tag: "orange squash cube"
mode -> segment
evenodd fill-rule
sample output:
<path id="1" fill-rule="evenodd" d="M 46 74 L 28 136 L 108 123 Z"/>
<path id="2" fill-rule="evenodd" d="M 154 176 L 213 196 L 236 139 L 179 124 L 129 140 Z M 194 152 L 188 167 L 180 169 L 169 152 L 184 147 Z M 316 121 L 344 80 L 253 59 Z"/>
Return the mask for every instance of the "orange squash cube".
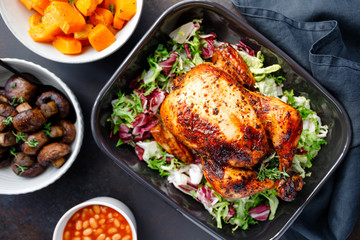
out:
<path id="1" fill-rule="evenodd" d="M 92 24 L 97 25 L 101 23 L 107 26 L 111 25 L 113 22 L 114 17 L 110 11 L 110 10 L 103 8 L 96 8 L 96 9 L 93 14 L 89 17 Z"/>
<path id="2" fill-rule="evenodd" d="M 41 23 L 42 21 L 42 17 L 40 13 L 37 12 L 35 13 L 34 14 L 30 16 L 29 20 L 29 24 L 30 28 L 32 28 L 37 25 Z"/>
<path id="3" fill-rule="evenodd" d="M 30 27 L 29 33 L 32 38 L 35 42 L 52 42 L 55 38 L 55 36 L 61 32 L 60 28 L 57 26 L 48 26 L 42 23 L 39 23 L 39 24 L 31 28 Z"/>
<path id="4" fill-rule="evenodd" d="M 69 4 L 66 2 L 60 2 L 54 1 L 45 9 L 44 15 L 49 14 L 51 15 L 55 22 L 56 22 L 63 32 L 67 34 L 81 31 L 85 28 L 86 24 L 85 20 L 81 13 L 73 6 Z"/>
<path id="5" fill-rule="evenodd" d="M 53 42 L 53 46 L 59 51 L 64 54 L 68 55 L 72 55 L 81 53 L 82 49 L 82 45 L 80 41 L 68 36 L 64 36 L 58 35 L 60 36 L 56 36 Z"/>
<path id="6" fill-rule="evenodd" d="M 76 0 L 75 3 L 76 8 L 85 16 L 91 16 L 95 10 L 98 4 L 98 1 L 96 0 Z"/>
<path id="7" fill-rule="evenodd" d="M 88 38 L 91 45 L 96 51 L 101 51 L 105 49 L 110 46 L 110 45 L 116 41 L 116 39 L 112 32 L 104 25 L 102 24 L 97 24 L 90 32 Z"/>
<path id="8" fill-rule="evenodd" d="M 123 19 L 121 19 L 115 14 L 113 22 L 113 27 L 119 30 L 123 28 L 125 24 L 126 21 Z"/>
<path id="9" fill-rule="evenodd" d="M 107 9 L 111 12 L 112 12 L 113 15 L 115 15 L 116 5 L 116 0 L 103 0 L 102 4 L 100 4 L 101 7 Z"/>
<path id="10" fill-rule="evenodd" d="M 137 8 L 136 4 L 136 0 L 116 0 L 116 14 L 118 18 L 128 21 L 136 14 L 136 8 Z"/>
<path id="11" fill-rule="evenodd" d="M 74 38 L 78 40 L 88 40 L 88 36 L 90 32 L 94 27 L 94 25 L 90 24 L 86 24 L 86 26 L 84 30 L 79 32 L 75 32 L 74 34 Z"/>
<path id="12" fill-rule="evenodd" d="M 49 6 L 50 2 L 49 0 L 32 0 L 33 4 L 32 8 L 42 15 L 44 14 L 44 10 Z"/>

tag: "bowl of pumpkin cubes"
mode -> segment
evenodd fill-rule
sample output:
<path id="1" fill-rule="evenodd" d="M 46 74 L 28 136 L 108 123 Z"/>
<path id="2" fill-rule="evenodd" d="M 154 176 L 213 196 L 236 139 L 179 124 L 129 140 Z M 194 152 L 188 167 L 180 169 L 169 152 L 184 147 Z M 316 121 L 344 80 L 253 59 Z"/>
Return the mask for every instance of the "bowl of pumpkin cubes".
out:
<path id="1" fill-rule="evenodd" d="M 0 12 L 4 21 L 14 36 L 28 48 L 37 54 L 43 57 L 57 62 L 68 63 L 85 63 L 99 60 L 111 54 L 123 46 L 133 33 L 139 21 L 142 10 L 143 0 L 13 0 L 9 1 L 0 1 Z"/>

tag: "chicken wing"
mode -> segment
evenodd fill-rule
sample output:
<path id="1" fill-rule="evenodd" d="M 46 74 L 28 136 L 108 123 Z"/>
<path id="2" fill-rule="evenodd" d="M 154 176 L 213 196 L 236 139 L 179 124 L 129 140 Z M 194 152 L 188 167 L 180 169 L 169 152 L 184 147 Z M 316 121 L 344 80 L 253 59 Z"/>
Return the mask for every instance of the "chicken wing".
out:
<path id="1" fill-rule="evenodd" d="M 255 85 L 255 79 L 252 73 L 247 65 L 239 53 L 228 43 L 224 43 L 224 44 L 217 48 L 215 48 L 214 53 L 212 57 L 212 61 L 215 66 L 224 71 L 246 88 L 254 91 Z"/>
<path id="2" fill-rule="evenodd" d="M 179 142 L 177 140 L 171 133 L 171 132 L 166 129 L 161 123 L 159 123 L 154 127 L 153 127 L 150 131 L 156 142 L 161 146 L 169 153 L 173 155 L 178 159 L 187 164 L 188 164 L 192 163 L 194 159 L 192 154 L 190 150 L 182 144 Z"/>

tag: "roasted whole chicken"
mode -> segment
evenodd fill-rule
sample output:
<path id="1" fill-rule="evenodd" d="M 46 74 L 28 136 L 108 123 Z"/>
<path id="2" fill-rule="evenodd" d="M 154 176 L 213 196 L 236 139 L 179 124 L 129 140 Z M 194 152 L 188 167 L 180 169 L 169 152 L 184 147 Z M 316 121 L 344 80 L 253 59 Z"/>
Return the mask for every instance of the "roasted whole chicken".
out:
<path id="1" fill-rule="evenodd" d="M 165 99 L 160 110 L 162 122 L 151 131 L 156 141 L 168 151 L 184 162 L 188 163 L 200 157 L 203 167 L 204 176 L 216 192 L 228 199 L 234 199 L 249 196 L 266 189 L 276 189 L 280 197 L 286 201 L 292 201 L 295 197 L 297 191 L 301 190 L 303 182 L 301 177 L 291 172 L 291 168 L 293 157 L 296 151 L 302 129 L 302 120 L 300 114 L 292 107 L 276 98 L 263 96 L 259 93 L 253 91 L 255 81 L 249 69 L 239 54 L 229 44 L 225 44 L 215 50 L 212 63 L 204 63 L 197 66 L 187 73 L 175 79 L 173 90 Z M 287 172 L 290 177 L 283 179 L 266 179 L 262 181 L 258 180 L 256 172 L 263 160 L 267 159 L 275 150 L 279 158 L 279 170 Z"/>

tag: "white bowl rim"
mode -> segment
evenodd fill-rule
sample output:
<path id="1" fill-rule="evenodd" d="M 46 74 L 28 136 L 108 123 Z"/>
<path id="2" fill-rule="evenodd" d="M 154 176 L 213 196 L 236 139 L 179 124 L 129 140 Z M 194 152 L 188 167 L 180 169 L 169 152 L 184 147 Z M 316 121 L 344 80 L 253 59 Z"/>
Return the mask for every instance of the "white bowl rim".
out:
<path id="1" fill-rule="evenodd" d="M 137 240 L 137 229 L 136 220 L 132 212 L 129 207 L 119 200 L 111 197 L 105 196 L 99 196 L 101 197 L 96 197 L 85 201 L 74 206 L 65 212 L 59 220 L 56 225 L 53 234 L 53 240 L 63 240 L 56 237 L 61 233 L 62 237 L 65 226 L 67 222 L 75 212 L 84 207 L 94 205 L 101 205 L 106 206 L 112 208 L 121 214 L 126 220 L 129 224 L 132 231 L 132 239 Z"/>
<path id="2" fill-rule="evenodd" d="M 17 188 L 9 190 L 0 189 L 0 194 L 8 195 L 23 194 L 33 192 L 44 188 L 48 186 L 53 183 L 66 173 L 76 159 L 80 151 L 82 145 L 84 133 L 84 129 L 83 116 L 81 108 L 79 103 L 77 99 L 72 91 L 62 80 L 49 70 L 35 63 L 26 60 L 15 58 L 1 58 L 1 60 L 13 65 L 18 64 L 22 64 L 27 65 L 32 68 L 40 72 L 44 72 L 57 82 L 66 94 L 73 105 L 75 111 L 76 117 L 76 125 L 78 125 L 76 138 L 74 140 L 71 154 L 64 165 L 60 168 L 56 170 L 57 176 L 46 181 L 37 182 L 30 187 L 24 188 Z M 36 177 L 27 179 L 31 181 L 37 178 Z"/>
<path id="3" fill-rule="evenodd" d="M 86 63 L 97 61 L 102 59 L 110 55 L 120 49 L 130 38 L 136 29 L 141 17 L 143 5 L 143 0 L 136 0 L 137 4 L 137 12 L 130 21 L 126 24 L 124 28 L 119 31 L 115 36 L 117 40 L 111 45 L 107 48 L 99 52 L 98 52 L 91 48 L 90 50 L 95 54 L 87 56 L 87 58 L 83 56 L 84 52 L 78 55 L 68 55 L 60 54 L 57 56 L 50 54 L 43 49 L 41 51 L 37 50 L 34 45 L 39 44 L 40 46 L 45 43 L 38 43 L 25 41 L 24 37 L 19 34 L 11 23 L 12 21 L 7 15 L 2 7 L 2 4 L 7 4 L 8 1 L 0 1 L 0 13 L 6 25 L 11 32 L 19 42 L 20 42 L 27 48 L 38 55 L 50 60 L 57 62 L 73 64 L 77 64 Z M 120 31 L 123 30 L 129 31 L 125 33 Z M 19 0 L 11 0 L 16 1 L 22 4 Z M 32 9 L 27 11 L 32 12 Z"/>

